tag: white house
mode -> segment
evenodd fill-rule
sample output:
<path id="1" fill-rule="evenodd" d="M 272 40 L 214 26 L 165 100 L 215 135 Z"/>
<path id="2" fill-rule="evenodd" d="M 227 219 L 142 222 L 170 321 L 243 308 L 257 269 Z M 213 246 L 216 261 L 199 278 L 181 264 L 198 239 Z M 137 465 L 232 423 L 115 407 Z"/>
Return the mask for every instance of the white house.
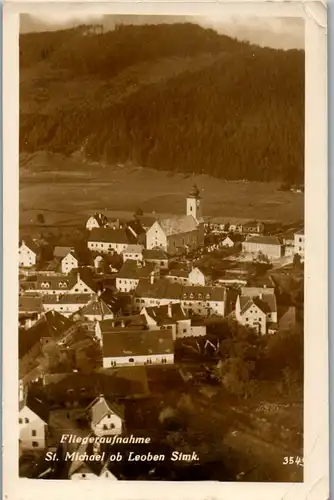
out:
<path id="1" fill-rule="evenodd" d="M 159 248 L 172 255 L 181 252 L 198 248 L 204 244 L 204 222 L 202 218 L 201 207 L 201 201 L 198 188 L 195 185 L 186 199 L 186 215 L 156 220 L 146 233 L 146 245 L 148 250 Z"/>
<path id="2" fill-rule="evenodd" d="M 305 256 L 305 237 L 304 230 L 301 230 L 294 234 L 294 248 L 295 254 L 301 255 L 300 256 L 302 261 L 304 260 Z"/>
<path id="3" fill-rule="evenodd" d="M 19 249 L 19 267 L 32 267 L 36 265 L 38 258 L 40 250 L 38 245 L 32 240 L 26 241 L 22 240 Z"/>
<path id="4" fill-rule="evenodd" d="M 89 217 L 89 218 L 86 223 L 86 229 L 90 231 L 95 228 L 107 227 L 108 225 L 108 221 L 107 217 L 103 214 L 99 213 L 95 213 L 93 216 Z"/>
<path id="5" fill-rule="evenodd" d="M 87 413 L 92 431 L 98 436 L 121 434 L 122 432 L 124 416 L 122 409 L 109 401 L 102 395 L 100 395 L 91 403 L 87 409 Z"/>
<path id="6" fill-rule="evenodd" d="M 45 404 L 44 404 L 39 400 L 28 396 L 20 403 L 19 418 L 18 417 L 19 425 L 19 437 L 22 450 L 42 450 L 46 448 L 47 442 L 47 432 L 49 411 Z"/>
<path id="7" fill-rule="evenodd" d="M 236 320 L 245 326 L 248 326 L 257 329 L 257 331 L 263 335 L 269 333 L 274 333 L 277 329 L 277 325 L 278 321 L 276 297 L 273 289 L 254 287 L 243 287 L 240 294 L 237 298 L 235 312 Z"/>
<path id="8" fill-rule="evenodd" d="M 124 229 L 100 228 L 93 228 L 90 232 L 87 245 L 89 250 L 92 251 L 99 252 L 107 254 L 115 254 L 113 253 L 121 254 L 125 251 L 129 244 L 133 244 L 136 243 L 136 239 L 131 232 Z"/>
<path id="9" fill-rule="evenodd" d="M 79 261 L 74 251 L 72 249 L 61 261 L 61 269 L 62 273 L 67 274 L 76 269 L 79 267 Z"/>
<path id="10" fill-rule="evenodd" d="M 243 240 L 243 238 L 241 234 L 237 233 L 230 233 L 223 239 L 222 244 L 223 247 L 231 248 L 238 244 L 241 244 Z"/>
<path id="11" fill-rule="evenodd" d="M 154 264 L 161 269 L 168 269 L 169 261 L 168 262 L 168 257 L 165 251 L 159 248 L 155 249 L 149 249 L 151 250 L 145 249 L 143 251 L 143 258 L 145 263 L 149 262 Z"/>
<path id="12" fill-rule="evenodd" d="M 158 330 L 128 330 L 112 333 L 102 333 L 102 343 L 103 365 L 104 368 L 120 366 L 124 366 L 174 364 L 174 344 L 173 335 L 171 331 L 167 329 L 160 329 Z"/>
<path id="13" fill-rule="evenodd" d="M 206 285 L 208 280 L 204 272 L 197 267 L 193 267 L 189 273 L 188 276 L 188 281 L 190 285 L 197 285 L 204 286 Z"/>
<path id="14" fill-rule="evenodd" d="M 122 267 L 118 273 L 116 277 L 116 287 L 118 291 L 126 293 L 130 292 L 136 289 L 140 279 L 146 279 L 153 283 L 155 279 L 159 278 L 159 269 L 154 264 L 150 263 L 144 264 L 140 261 L 136 261 L 131 259 L 127 259 L 124 263 Z"/>
<path id="15" fill-rule="evenodd" d="M 268 257 L 270 260 L 280 258 L 282 255 L 282 245 L 280 241 L 277 237 L 271 236 L 249 236 L 242 244 L 243 252 L 250 254 L 255 258 L 256 258 L 261 254 Z"/>
<path id="16" fill-rule="evenodd" d="M 43 295 L 42 300 L 43 308 L 45 312 L 55 311 L 64 316 L 69 317 L 83 308 L 92 298 L 92 296 L 86 293 L 67 293 L 63 295 L 59 294 L 53 295 Z"/>
<path id="17" fill-rule="evenodd" d="M 127 260 L 133 260 L 137 262 L 142 262 L 143 260 L 143 249 L 144 249 L 143 245 L 138 245 L 134 244 L 132 245 L 128 245 L 124 251 L 122 255 L 124 263 Z"/>

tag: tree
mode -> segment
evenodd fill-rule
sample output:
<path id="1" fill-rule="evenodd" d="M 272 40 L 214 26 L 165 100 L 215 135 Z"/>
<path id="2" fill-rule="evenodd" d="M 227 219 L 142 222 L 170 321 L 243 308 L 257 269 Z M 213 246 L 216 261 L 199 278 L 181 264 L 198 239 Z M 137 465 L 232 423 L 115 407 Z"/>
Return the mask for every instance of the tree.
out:
<path id="1" fill-rule="evenodd" d="M 138 207 L 135 212 L 134 214 L 134 218 L 137 219 L 143 216 L 144 215 L 143 210 L 139 207 Z"/>
<path id="2" fill-rule="evenodd" d="M 43 224 L 45 223 L 45 219 L 43 214 L 42 213 L 38 213 L 36 219 L 36 220 L 38 224 Z"/>
<path id="3" fill-rule="evenodd" d="M 300 270 L 303 269 L 303 265 L 301 260 L 301 256 L 297 253 L 296 253 L 293 258 L 293 266 L 296 270 Z"/>

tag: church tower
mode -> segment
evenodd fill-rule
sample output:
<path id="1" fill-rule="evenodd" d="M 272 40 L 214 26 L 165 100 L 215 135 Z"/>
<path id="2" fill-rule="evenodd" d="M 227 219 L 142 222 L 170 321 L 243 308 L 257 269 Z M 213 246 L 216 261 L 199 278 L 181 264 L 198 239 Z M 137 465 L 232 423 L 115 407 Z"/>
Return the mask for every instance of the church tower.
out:
<path id="1" fill-rule="evenodd" d="M 187 203 L 186 210 L 186 214 L 188 215 L 192 215 L 195 219 L 196 221 L 200 222 L 202 218 L 201 201 L 200 193 L 198 188 L 196 184 L 195 184 L 187 196 L 186 203 Z"/>

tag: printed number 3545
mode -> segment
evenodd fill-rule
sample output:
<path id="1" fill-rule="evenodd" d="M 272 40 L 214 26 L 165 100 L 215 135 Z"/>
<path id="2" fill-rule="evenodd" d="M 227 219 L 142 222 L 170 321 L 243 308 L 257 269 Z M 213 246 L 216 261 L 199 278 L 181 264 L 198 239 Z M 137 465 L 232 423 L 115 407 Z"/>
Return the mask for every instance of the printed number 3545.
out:
<path id="1" fill-rule="evenodd" d="M 294 465 L 302 466 L 304 465 L 303 458 L 298 456 L 287 456 L 289 457 L 284 457 L 283 461 L 283 465 L 291 465 L 296 464 Z"/>

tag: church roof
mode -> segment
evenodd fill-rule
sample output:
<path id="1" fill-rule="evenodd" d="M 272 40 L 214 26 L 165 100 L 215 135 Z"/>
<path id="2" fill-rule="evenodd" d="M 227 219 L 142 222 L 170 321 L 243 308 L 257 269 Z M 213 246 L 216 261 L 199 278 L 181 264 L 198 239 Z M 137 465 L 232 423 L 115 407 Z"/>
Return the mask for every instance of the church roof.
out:
<path id="1" fill-rule="evenodd" d="M 194 184 L 188 195 L 188 197 L 200 198 L 198 197 L 200 197 L 200 193 L 198 188 L 196 184 Z"/>
<path id="2" fill-rule="evenodd" d="M 170 218 L 162 219 L 158 221 L 159 224 L 166 236 L 170 236 L 176 234 L 191 232 L 197 230 L 197 223 L 195 219 L 192 215 L 185 215 L 181 216 L 173 217 Z"/>

